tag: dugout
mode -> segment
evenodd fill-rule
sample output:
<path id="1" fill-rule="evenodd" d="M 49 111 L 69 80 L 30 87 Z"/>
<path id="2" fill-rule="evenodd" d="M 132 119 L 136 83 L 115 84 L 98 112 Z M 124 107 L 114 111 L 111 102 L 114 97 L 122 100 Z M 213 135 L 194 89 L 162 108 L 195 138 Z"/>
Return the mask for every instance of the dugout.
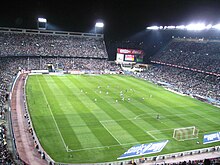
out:
<path id="1" fill-rule="evenodd" d="M 55 72 L 55 70 L 53 64 L 47 64 L 47 68 L 49 72 Z"/>

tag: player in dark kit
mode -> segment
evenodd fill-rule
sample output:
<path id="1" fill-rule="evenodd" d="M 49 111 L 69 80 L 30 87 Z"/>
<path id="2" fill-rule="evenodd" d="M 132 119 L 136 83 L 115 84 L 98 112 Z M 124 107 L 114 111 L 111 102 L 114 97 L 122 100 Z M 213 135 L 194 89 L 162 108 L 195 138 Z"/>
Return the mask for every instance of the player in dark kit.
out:
<path id="1" fill-rule="evenodd" d="M 160 115 L 158 114 L 156 118 L 159 120 L 160 119 Z"/>

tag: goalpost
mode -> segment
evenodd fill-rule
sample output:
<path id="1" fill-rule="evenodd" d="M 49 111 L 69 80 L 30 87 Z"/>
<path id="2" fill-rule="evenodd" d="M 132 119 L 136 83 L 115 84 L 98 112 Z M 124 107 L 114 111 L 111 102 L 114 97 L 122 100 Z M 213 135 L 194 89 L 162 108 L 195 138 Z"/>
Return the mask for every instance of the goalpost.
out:
<path id="1" fill-rule="evenodd" d="M 194 126 L 190 126 L 192 127 L 186 127 L 174 129 L 173 136 L 173 138 L 177 140 L 177 141 L 181 141 L 194 139 L 198 138 L 199 129 L 198 129 Z"/>

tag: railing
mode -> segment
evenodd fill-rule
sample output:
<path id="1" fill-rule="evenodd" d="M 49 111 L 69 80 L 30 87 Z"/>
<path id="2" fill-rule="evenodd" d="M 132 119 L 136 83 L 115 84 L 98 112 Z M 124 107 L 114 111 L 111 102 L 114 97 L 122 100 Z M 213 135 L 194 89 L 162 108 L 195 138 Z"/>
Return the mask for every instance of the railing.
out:
<path id="1" fill-rule="evenodd" d="M 11 107 L 12 97 L 12 93 L 14 89 L 15 85 L 15 84 L 17 80 L 20 75 L 20 72 L 18 72 L 12 83 L 11 88 L 10 86 L 10 91 L 8 105 L 9 103 L 8 110 L 8 118 L 7 116 L 8 124 L 9 131 L 10 133 L 10 138 L 11 136 L 10 140 L 12 144 L 12 154 L 15 161 L 20 161 L 18 160 L 17 159 L 17 147 L 15 142 L 14 131 L 12 125 Z"/>

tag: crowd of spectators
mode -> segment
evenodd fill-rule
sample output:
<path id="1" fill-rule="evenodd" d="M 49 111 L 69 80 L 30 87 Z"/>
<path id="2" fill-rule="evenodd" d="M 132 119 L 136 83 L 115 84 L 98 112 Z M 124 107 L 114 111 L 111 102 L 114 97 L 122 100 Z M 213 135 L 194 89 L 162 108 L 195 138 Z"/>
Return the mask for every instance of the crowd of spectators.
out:
<path id="1" fill-rule="evenodd" d="M 13 157 L 11 153 L 8 149 L 7 144 L 7 134 L 6 136 L 7 130 L 4 124 L 0 124 L 0 164 L 7 165 L 12 165 L 14 164 Z"/>
<path id="2" fill-rule="evenodd" d="M 219 68 L 220 60 L 220 41 L 214 40 L 192 39 L 173 39 L 166 47 L 151 59 L 153 61 L 162 62 L 164 63 L 176 65 L 184 67 L 191 68 L 207 72 L 211 72 L 220 74 L 220 66 Z"/>
<path id="3" fill-rule="evenodd" d="M 8 131 L 6 125 L 6 114 L 8 110 L 6 104 L 9 98 L 9 90 L 13 80 L 18 70 L 15 61 L 14 61 L 12 65 L 8 60 L 4 60 L 0 59 L 0 124 L 0 164 L 9 165 L 13 165 L 14 163 L 12 156 L 12 155 L 9 151 L 7 145 L 8 147 L 7 138 L 7 133 Z M 11 66 L 11 68 L 7 68 L 10 66 Z"/>
<path id="4" fill-rule="evenodd" d="M 12 156 L 8 150 L 7 145 L 7 138 L 6 140 L 7 134 L 7 130 L 4 124 L 0 124 L 0 164 L 7 165 L 11 165 L 15 164 L 13 162 Z"/>
<path id="5" fill-rule="evenodd" d="M 208 97 L 216 100 L 220 100 L 220 77 L 203 73 L 201 73 L 189 70 L 167 66 L 159 65 L 157 65 L 152 67 L 147 71 L 139 75 L 141 78 L 149 80 L 155 83 L 162 82 L 169 84 L 172 89 L 185 94 L 192 95 L 199 95 L 204 97 Z"/>
<path id="6" fill-rule="evenodd" d="M 21 69 L 26 70 L 35 70 L 39 69 L 43 70 L 47 70 L 49 64 L 52 64 L 56 70 L 63 70 L 67 71 L 71 70 L 90 71 L 106 71 L 104 70 L 116 71 L 116 72 L 120 71 L 120 67 L 113 62 L 109 61 L 106 59 L 85 58 L 81 58 L 63 57 L 2 57 L 0 59 L 3 64 L 4 69 L 10 68 L 15 68 L 16 71 Z"/>
<path id="7" fill-rule="evenodd" d="M 160 163 L 153 160 L 152 163 L 148 163 L 150 162 L 145 158 L 143 157 L 138 160 L 140 161 L 136 161 L 132 160 L 127 164 L 137 165 L 135 164 L 146 164 L 144 163 L 159 165 L 220 165 L 220 157 L 216 158 L 203 159 L 197 160 L 190 160 L 180 161 L 174 160 L 174 162 L 172 163 L 166 163 L 166 160 L 165 160 L 161 162 Z"/>
<path id="8" fill-rule="evenodd" d="M 79 57 L 102 58 L 108 58 L 105 46 L 104 39 L 100 37 L 76 36 L 68 36 L 44 34 L 19 33 L 0 32 L 0 56 L 54 56 L 75 57 Z"/>
<path id="9" fill-rule="evenodd" d="M 212 158 L 210 159 L 193 160 L 185 161 L 174 163 L 163 163 L 163 165 L 219 165 L 220 163 L 220 158 Z"/>
<path id="10" fill-rule="evenodd" d="M 2 60 L 0 57 L 0 120 L 5 120 L 6 116 L 5 114 L 7 110 L 5 104 L 7 101 L 9 97 L 9 90 L 10 86 L 12 83 L 13 78 L 15 77 L 18 70 L 17 64 L 16 61 L 8 60 Z M 7 68 L 10 67 L 12 68 Z M 11 62 L 13 63 L 10 63 Z"/>

